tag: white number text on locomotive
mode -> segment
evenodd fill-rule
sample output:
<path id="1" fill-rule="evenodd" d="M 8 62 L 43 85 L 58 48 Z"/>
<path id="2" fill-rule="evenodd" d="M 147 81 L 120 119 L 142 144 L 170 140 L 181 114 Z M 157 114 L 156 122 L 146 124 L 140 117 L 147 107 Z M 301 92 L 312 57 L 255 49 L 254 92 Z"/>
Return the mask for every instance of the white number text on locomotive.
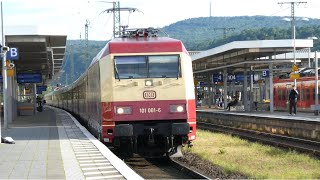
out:
<path id="1" fill-rule="evenodd" d="M 160 113 L 161 112 L 161 108 L 141 108 L 139 109 L 140 113 L 144 114 L 145 113 Z"/>

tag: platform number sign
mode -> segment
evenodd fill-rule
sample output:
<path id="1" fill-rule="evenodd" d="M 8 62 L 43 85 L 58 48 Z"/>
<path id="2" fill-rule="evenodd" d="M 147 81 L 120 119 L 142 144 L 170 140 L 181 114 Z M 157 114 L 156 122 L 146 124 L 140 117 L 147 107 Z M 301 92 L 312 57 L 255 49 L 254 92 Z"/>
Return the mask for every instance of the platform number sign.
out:
<path id="1" fill-rule="evenodd" d="M 235 81 L 236 79 L 236 75 L 232 74 L 228 74 L 228 77 L 227 81 Z"/>
<path id="2" fill-rule="evenodd" d="M 263 71 L 262 72 L 262 77 L 269 77 L 269 70 L 265 70 Z"/>
<path id="3" fill-rule="evenodd" d="M 212 78 L 213 82 L 223 82 L 223 75 L 221 74 L 212 74 Z"/>
<path id="4" fill-rule="evenodd" d="M 9 51 L 6 53 L 8 61 L 9 60 L 18 60 L 19 58 L 19 53 L 18 48 L 14 47 L 11 47 Z"/>

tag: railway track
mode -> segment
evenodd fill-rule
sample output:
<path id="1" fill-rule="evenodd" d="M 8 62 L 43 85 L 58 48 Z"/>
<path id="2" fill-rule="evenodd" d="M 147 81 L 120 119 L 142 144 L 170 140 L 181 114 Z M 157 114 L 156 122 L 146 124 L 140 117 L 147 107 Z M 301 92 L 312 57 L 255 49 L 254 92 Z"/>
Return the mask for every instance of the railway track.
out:
<path id="1" fill-rule="evenodd" d="M 253 141 L 261 142 L 262 143 L 280 147 L 290 149 L 294 149 L 300 152 L 305 152 L 309 154 L 315 155 L 316 157 L 320 158 L 320 142 L 292 137 L 269 133 L 251 130 L 245 129 L 235 128 L 233 127 L 214 124 L 202 122 L 197 122 L 197 127 L 202 129 L 229 134 L 234 135 Z"/>
<path id="2" fill-rule="evenodd" d="M 209 178 L 199 173 L 194 171 L 189 168 L 182 165 L 176 161 L 173 160 L 168 158 L 144 158 L 140 156 L 135 154 L 134 157 L 125 160 L 126 164 L 132 168 L 135 171 L 142 177 L 146 179 L 209 179 Z"/>

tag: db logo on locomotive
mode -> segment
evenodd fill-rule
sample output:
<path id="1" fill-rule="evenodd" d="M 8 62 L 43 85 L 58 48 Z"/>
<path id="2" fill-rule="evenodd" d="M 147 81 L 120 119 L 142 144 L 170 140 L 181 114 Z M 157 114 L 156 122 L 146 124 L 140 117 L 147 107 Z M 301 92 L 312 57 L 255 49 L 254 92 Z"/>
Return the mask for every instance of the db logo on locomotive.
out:
<path id="1" fill-rule="evenodd" d="M 146 99 L 155 99 L 156 97 L 156 92 L 155 91 L 147 90 L 149 91 L 144 91 L 143 94 L 143 98 Z"/>

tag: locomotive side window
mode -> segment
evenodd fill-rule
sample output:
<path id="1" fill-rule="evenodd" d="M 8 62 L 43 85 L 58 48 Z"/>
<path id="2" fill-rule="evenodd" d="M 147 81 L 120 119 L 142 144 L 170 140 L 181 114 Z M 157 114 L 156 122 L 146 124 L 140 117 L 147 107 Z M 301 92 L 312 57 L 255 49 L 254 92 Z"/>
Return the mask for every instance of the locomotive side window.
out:
<path id="1" fill-rule="evenodd" d="M 156 55 L 152 56 L 119 56 L 115 57 L 114 61 L 115 65 L 114 70 L 115 68 L 115 78 L 120 80 L 121 79 L 128 79 L 151 78 L 176 78 L 181 77 L 181 69 L 178 55 Z"/>

